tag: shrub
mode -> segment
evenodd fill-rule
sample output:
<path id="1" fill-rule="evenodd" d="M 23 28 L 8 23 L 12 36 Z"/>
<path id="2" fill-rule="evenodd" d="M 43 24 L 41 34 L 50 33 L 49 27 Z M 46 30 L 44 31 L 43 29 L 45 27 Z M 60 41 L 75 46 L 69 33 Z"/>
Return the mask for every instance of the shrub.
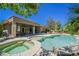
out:
<path id="1" fill-rule="evenodd" d="M 0 29 L 0 37 L 2 37 L 2 31 L 4 31 Z"/>
<path id="2" fill-rule="evenodd" d="M 3 28 L 3 24 L 0 23 L 0 37 L 2 37 Z"/>

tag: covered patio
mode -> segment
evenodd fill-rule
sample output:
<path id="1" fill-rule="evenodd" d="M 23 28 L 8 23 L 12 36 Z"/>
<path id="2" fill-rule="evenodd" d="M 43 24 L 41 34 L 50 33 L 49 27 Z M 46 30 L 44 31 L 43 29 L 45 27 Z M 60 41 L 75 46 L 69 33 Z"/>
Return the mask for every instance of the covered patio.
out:
<path id="1" fill-rule="evenodd" d="M 24 19 L 13 16 L 11 17 L 5 21 L 4 22 L 4 29 L 7 30 L 8 30 L 9 35 L 17 36 L 21 36 L 19 35 L 23 36 L 21 35 L 33 34 L 41 33 L 43 31 L 44 27 L 34 22 L 28 20 L 24 20 Z"/>

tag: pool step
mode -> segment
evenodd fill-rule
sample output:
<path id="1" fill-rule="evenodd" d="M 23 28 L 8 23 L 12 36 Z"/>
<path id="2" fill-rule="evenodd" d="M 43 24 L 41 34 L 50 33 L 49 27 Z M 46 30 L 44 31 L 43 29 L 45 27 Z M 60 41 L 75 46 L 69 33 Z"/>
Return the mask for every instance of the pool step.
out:
<path id="1" fill-rule="evenodd" d="M 22 45 L 20 43 L 16 43 L 16 44 L 10 46 L 2 50 L 3 52 L 7 52 L 11 50 L 16 47 Z"/>

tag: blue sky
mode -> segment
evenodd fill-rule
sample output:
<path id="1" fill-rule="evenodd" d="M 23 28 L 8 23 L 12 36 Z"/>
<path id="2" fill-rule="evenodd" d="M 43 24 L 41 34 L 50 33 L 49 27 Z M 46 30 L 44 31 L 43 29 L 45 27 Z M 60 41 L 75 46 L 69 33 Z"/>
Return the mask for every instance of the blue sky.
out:
<path id="1" fill-rule="evenodd" d="M 38 10 L 38 13 L 36 15 L 32 15 L 32 16 L 26 19 L 31 20 L 39 24 L 45 25 L 46 23 L 46 21 L 50 15 L 52 18 L 52 19 L 60 21 L 60 22 L 63 26 L 68 20 L 68 17 L 69 13 L 68 15 L 69 9 L 68 8 L 74 4 L 66 4 L 62 3 L 64 4 L 60 3 L 55 4 L 57 3 L 54 4 L 54 3 L 49 4 L 51 3 L 45 3 L 41 4 Z M 4 10 L 0 9 L 0 21 L 2 21 L 12 16 L 17 16 L 21 18 L 25 18 L 24 17 L 15 13 L 9 9 Z"/>

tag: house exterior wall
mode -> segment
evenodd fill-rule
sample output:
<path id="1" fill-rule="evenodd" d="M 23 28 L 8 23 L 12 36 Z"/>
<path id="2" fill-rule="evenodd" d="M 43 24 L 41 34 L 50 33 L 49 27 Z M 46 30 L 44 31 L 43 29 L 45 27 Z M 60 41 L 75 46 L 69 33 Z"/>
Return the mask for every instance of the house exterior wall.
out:
<path id="1" fill-rule="evenodd" d="M 33 34 L 33 26 L 25 24 L 19 24 L 21 23 L 17 24 L 16 25 L 16 34 L 19 35 L 29 34 Z"/>

